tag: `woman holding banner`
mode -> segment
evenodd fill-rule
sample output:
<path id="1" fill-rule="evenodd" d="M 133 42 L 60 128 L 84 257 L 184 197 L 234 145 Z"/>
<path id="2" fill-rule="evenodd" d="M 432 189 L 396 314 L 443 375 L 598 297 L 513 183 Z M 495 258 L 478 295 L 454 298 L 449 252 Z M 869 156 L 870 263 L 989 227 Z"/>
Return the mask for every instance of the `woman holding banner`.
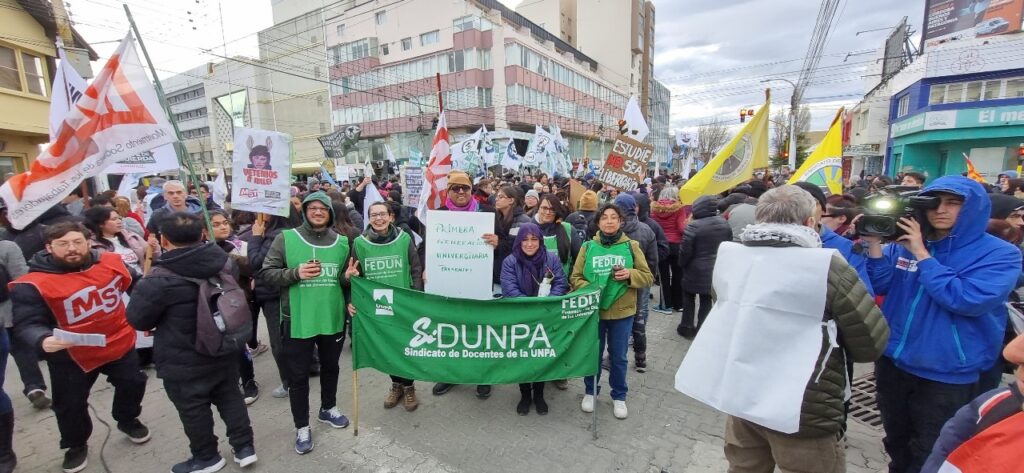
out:
<path id="1" fill-rule="evenodd" d="M 418 290 L 423 290 L 422 268 L 413 236 L 394 225 L 396 203 L 377 202 L 370 205 L 367 211 L 369 226 L 352 244 L 348 268 L 345 274 L 345 280 L 350 281 L 353 276 L 361 276 L 376 282 L 393 286 Z M 384 404 L 385 409 L 393 408 L 402 400 L 406 411 L 414 411 L 418 406 L 413 380 L 403 378 L 391 375 L 392 385 Z M 363 264 L 368 260 L 388 261 L 388 264 Z M 355 316 L 355 307 L 349 302 L 348 309 L 350 315 Z"/>
<path id="2" fill-rule="evenodd" d="M 557 253 L 542 249 L 545 239 L 539 226 L 533 223 L 526 223 L 519 226 L 519 230 L 514 242 L 512 254 L 503 260 L 501 271 L 501 285 L 503 297 L 534 297 L 559 296 L 567 294 L 569 289 L 567 279 Z M 522 396 L 516 408 L 517 414 L 524 416 L 528 414 L 531 403 L 535 406 L 537 413 L 542 416 L 548 414 L 548 406 L 544 399 L 544 382 L 519 383 L 520 391 Z"/>
<path id="3" fill-rule="evenodd" d="M 594 238 L 583 245 L 573 268 L 570 280 L 573 289 L 579 289 L 592 283 L 601 284 L 599 335 L 599 351 L 594 360 L 598 364 L 607 344 L 611 363 L 609 379 L 614 417 L 624 420 L 628 414 L 625 400 L 628 389 L 626 379 L 628 342 L 632 329 L 633 317 L 637 310 L 637 289 L 651 286 L 654 278 L 639 244 L 625 235 L 621 228 L 625 218 L 619 207 L 613 204 L 604 204 L 598 211 L 593 224 L 597 226 Z M 585 412 L 593 412 L 599 379 L 585 376 L 586 392 L 580 407 Z"/>

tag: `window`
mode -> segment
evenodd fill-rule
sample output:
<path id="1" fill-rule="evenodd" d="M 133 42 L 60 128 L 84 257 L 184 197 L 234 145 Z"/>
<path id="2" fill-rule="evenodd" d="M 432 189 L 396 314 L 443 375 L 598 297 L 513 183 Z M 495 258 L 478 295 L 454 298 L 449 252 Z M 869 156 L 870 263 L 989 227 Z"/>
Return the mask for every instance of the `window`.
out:
<path id="1" fill-rule="evenodd" d="M 953 84 L 948 84 L 945 98 L 944 103 L 959 103 L 963 101 L 962 98 L 965 84 L 961 83 L 955 83 Z"/>
<path id="2" fill-rule="evenodd" d="M 22 90 L 19 70 L 17 64 L 17 58 L 15 50 L 4 47 L 0 47 L 0 87 L 20 91 Z"/>
<path id="3" fill-rule="evenodd" d="M 22 53 L 22 63 L 24 68 L 27 92 L 38 95 L 46 96 L 46 81 L 41 58 L 33 55 Z"/>
<path id="4" fill-rule="evenodd" d="M 411 49 L 412 47 L 412 43 L 411 38 L 402 38 L 401 43 L 402 51 L 407 51 Z"/>
<path id="5" fill-rule="evenodd" d="M 388 44 L 385 44 L 381 45 L 381 51 L 382 55 L 388 55 L 389 53 L 389 48 Z"/>
<path id="6" fill-rule="evenodd" d="M 435 30 L 430 32 L 426 33 L 420 35 L 421 46 L 425 46 L 439 42 L 439 30 Z"/>
<path id="7" fill-rule="evenodd" d="M 944 103 L 944 99 L 945 95 L 946 85 L 942 84 L 937 84 L 930 87 L 929 105 L 939 104 Z"/>
<path id="8" fill-rule="evenodd" d="M 899 99 L 898 106 L 897 117 L 903 117 L 909 113 L 909 108 L 910 98 L 908 94 Z"/>
<path id="9" fill-rule="evenodd" d="M 386 21 L 386 11 L 378 11 L 380 12 L 376 12 L 375 17 L 376 25 L 384 25 Z"/>
<path id="10" fill-rule="evenodd" d="M 336 28 L 336 32 L 337 36 L 344 36 L 345 32 L 345 24 L 338 24 Z"/>
<path id="11" fill-rule="evenodd" d="M 1024 97 L 1024 78 L 1018 78 L 1016 79 L 1011 79 L 1006 81 L 1004 98 L 1020 98 Z"/>
<path id="12" fill-rule="evenodd" d="M 966 88 L 966 93 L 965 102 L 972 102 L 981 100 L 982 92 L 982 82 L 970 82 L 965 84 Z"/>

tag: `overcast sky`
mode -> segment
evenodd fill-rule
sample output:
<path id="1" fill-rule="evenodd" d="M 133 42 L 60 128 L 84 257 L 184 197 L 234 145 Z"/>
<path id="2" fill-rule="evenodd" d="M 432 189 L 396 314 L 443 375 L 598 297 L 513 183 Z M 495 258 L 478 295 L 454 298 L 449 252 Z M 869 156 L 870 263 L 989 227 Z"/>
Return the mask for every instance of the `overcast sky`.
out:
<path id="1" fill-rule="evenodd" d="M 808 0 L 655 0 L 656 26 L 655 76 L 672 89 L 672 130 L 691 131 L 702 121 L 716 116 L 738 125 L 738 109 L 762 104 L 764 86 L 773 88 L 773 109 L 788 106 L 791 89 L 785 82 L 760 83 L 764 78 L 781 77 L 796 81 L 818 13 L 819 2 Z M 227 55 L 241 54 L 256 56 L 256 32 L 271 25 L 270 0 L 172 0 L 165 2 L 128 0 L 160 75 L 167 76 L 218 58 L 202 54 L 203 48 L 213 48 L 217 54 L 225 54 L 222 38 L 227 40 Z M 865 90 L 865 78 L 890 30 L 906 15 L 913 31 L 921 31 L 925 0 L 841 0 L 837 19 L 815 78 L 804 96 L 812 111 L 812 129 L 825 129 L 839 106 L 855 104 Z M 119 40 L 129 27 L 119 0 L 68 0 L 75 25 L 105 58 L 117 44 L 104 42 Z M 524 0 L 500 0 L 513 7 Z M 223 35 L 218 6 L 224 13 Z"/>

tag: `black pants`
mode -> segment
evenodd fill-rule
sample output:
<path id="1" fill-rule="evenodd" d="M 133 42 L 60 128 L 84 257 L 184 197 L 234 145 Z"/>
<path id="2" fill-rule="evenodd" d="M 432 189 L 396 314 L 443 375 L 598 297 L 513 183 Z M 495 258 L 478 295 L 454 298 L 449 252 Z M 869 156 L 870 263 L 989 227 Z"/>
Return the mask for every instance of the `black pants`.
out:
<path id="1" fill-rule="evenodd" d="M 250 349 L 255 349 L 258 345 L 258 340 L 257 331 L 259 323 L 259 314 L 261 307 L 257 302 L 250 300 L 249 303 L 252 320 L 252 333 L 247 345 Z"/>
<path id="2" fill-rule="evenodd" d="M 225 425 L 230 445 L 236 450 L 253 443 L 253 431 L 251 427 L 246 405 L 238 388 L 234 369 L 218 371 L 216 375 L 188 380 L 164 380 L 165 391 L 178 412 L 185 433 L 189 440 L 191 454 L 197 459 L 208 459 L 218 454 L 218 438 L 215 433 L 211 405 L 215 405 Z"/>
<path id="3" fill-rule="evenodd" d="M 713 301 L 710 294 L 699 294 L 683 291 L 683 297 L 682 318 L 680 326 L 684 328 L 692 329 L 696 332 L 700 329 L 704 322 L 713 305 Z M 696 307 L 699 297 L 699 309 Z"/>
<path id="4" fill-rule="evenodd" d="M 47 390 L 47 387 L 39 365 L 39 358 L 37 353 L 33 347 L 28 347 L 14 336 L 13 328 L 6 328 L 10 343 L 10 352 L 14 360 L 17 367 L 24 387 L 23 394 L 27 395 L 30 391 L 37 389 Z"/>
<path id="5" fill-rule="evenodd" d="M 287 385 L 286 365 L 282 353 L 281 321 L 280 318 L 280 299 L 261 302 L 262 311 L 266 320 L 272 355 L 278 370 L 280 379 L 282 384 Z"/>
<path id="6" fill-rule="evenodd" d="M 413 386 L 415 381 L 408 379 L 399 377 L 391 375 L 390 378 L 393 383 L 398 383 L 405 387 Z"/>
<path id="7" fill-rule="evenodd" d="M 290 325 L 286 323 L 282 327 L 282 355 L 286 365 L 287 383 L 289 390 L 289 399 L 295 427 L 300 428 L 309 426 L 309 390 L 310 368 L 313 362 L 313 352 L 318 351 L 320 361 L 321 409 L 329 409 L 336 406 L 337 391 L 339 376 L 339 359 L 344 338 L 343 333 L 331 335 L 321 335 L 307 339 L 290 338 Z"/>
<path id="8" fill-rule="evenodd" d="M 243 350 L 239 352 L 238 365 L 238 376 L 242 384 L 254 380 L 254 364 L 251 355 L 248 350 Z"/>
<path id="9" fill-rule="evenodd" d="M 974 384 L 955 385 L 928 380 L 908 373 L 896 367 L 888 357 L 881 357 L 875 366 L 877 402 L 885 431 L 884 446 L 891 459 L 889 473 L 918 473 L 931 452 L 943 426 L 962 407 L 971 401 Z"/>
<path id="10" fill-rule="evenodd" d="M 135 350 L 130 350 L 124 357 L 106 364 L 88 373 L 84 372 L 68 355 L 51 357 L 47 363 L 51 377 L 53 402 L 52 406 L 61 435 L 60 444 L 61 449 L 85 446 L 92 432 L 92 424 L 88 409 L 88 401 L 90 390 L 100 374 L 106 375 L 108 380 L 114 387 L 112 417 L 119 423 L 125 423 L 137 418 L 141 412 L 141 405 L 145 392 L 147 377 L 140 369 Z"/>
<path id="11" fill-rule="evenodd" d="M 676 311 L 681 311 L 683 306 L 682 283 L 682 273 L 683 269 L 679 263 L 679 253 L 681 249 L 681 244 L 677 243 L 669 243 L 669 249 L 670 253 L 669 258 L 665 259 L 659 261 L 660 284 L 662 296 L 665 306 Z"/>

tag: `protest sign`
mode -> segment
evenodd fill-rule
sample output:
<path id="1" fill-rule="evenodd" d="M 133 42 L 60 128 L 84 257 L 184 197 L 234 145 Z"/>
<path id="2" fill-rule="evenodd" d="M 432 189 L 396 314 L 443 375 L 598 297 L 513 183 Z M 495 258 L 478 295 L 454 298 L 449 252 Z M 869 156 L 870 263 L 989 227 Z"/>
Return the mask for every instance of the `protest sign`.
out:
<path id="1" fill-rule="evenodd" d="M 428 223 L 426 233 L 426 254 L 425 261 L 426 275 L 425 291 L 431 294 L 470 299 L 492 299 L 492 280 L 494 249 L 483 240 L 483 234 L 494 233 L 494 214 L 489 212 L 427 211 Z"/>
<path id="2" fill-rule="evenodd" d="M 242 128 L 236 128 L 235 133 L 235 143 L 233 157 L 232 196 L 232 207 L 236 209 L 287 217 L 289 213 L 291 151 L 292 139 L 290 135 L 270 131 Z"/>
<path id="3" fill-rule="evenodd" d="M 621 135 L 616 140 L 602 168 L 598 178 L 601 182 L 620 190 L 629 192 L 635 190 L 644 179 L 646 170 L 654 150 L 653 146 L 644 144 Z"/>
<path id="4" fill-rule="evenodd" d="M 386 373 L 407 378 L 458 384 L 505 384 L 566 379 L 594 375 L 598 368 L 598 324 L 599 288 L 590 286 L 567 296 L 536 298 L 515 298 L 486 301 L 458 300 L 385 285 L 357 277 L 352 280 L 352 302 L 358 314 L 353 320 L 353 369 L 374 368 Z"/>
<path id="5" fill-rule="evenodd" d="M 423 169 L 420 167 L 414 167 L 410 166 L 405 168 L 402 174 L 403 178 L 403 186 L 402 184 L 404 205 L 412 207 L 418 207 L 420 203 L 420 198 L 424 184 L 423 175 Z"/>

